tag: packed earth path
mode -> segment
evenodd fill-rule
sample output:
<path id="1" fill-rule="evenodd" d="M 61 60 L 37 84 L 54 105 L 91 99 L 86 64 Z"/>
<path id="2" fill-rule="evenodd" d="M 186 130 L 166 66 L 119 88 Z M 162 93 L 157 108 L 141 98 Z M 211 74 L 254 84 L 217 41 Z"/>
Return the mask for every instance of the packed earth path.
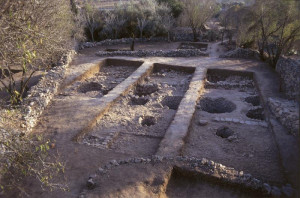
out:
<path id="1" fill-rule="evenodd" d="M 26 192 L 32 197 L 198 197 L 244 197 L 263 196 L 265 192 L 274 195 L 288 192 L 297 187 L 298 161 L 299 148 L 296 139 L 290 136 L 269 111 L 266 102 L 268 98 L 281 96 L 278 90 L 278 78 L 273 70 L 266 64 L 256 60 L 228 59 L 221 59 L 217 57 L 222 51 L 218 43 L 208 45 L 209 57 L 168 58 L 160 57 L 143 58 L 125 57 L 99 57 L 95 55 L 99 47 L 81 50 L 71 64 L 60 91 L 42 115 L 32 133 L 42 134 L 51 140 L 53 147 L 50 152 L 58 153 L 66 165 L 65 176 L 69 191 L 43 192 L 33 180 L 26 183 Z M 158 43 L 150 44 L 153 49 L 162 45 Z M 263 186 L 256 190 L 252 185 Z M 229 170 L 222 173 L 217 170 Z M 253 181 L 250 186 L 244 184 Z M 194 172 L 186 167 L 193 167 Z"/>

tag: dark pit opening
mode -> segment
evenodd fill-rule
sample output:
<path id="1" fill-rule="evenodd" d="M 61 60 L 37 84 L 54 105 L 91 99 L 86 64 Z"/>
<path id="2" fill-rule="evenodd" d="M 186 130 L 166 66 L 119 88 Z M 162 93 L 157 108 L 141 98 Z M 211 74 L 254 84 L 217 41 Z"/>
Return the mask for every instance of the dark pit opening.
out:
<path id="1" fill-rule="evenodd" d="M 156 84 L 145 84 L 141 85 L 137 85 L 135 92 L 136 95 L 140 96 L 144 96 L 149 95 L 159 90 L 158 85 Z"/>
<path id="2" fill-rule="evenodd" d="M 263 108 L 257 108 L 255 109 L 250 109 L 247 113 L 246 115 L 248 118 L 260 120 L 264 120 L 264 115 Z"/>
<path id="3" fill-rule="evenodd" d="M 182 96 L 166 96 L 162 101 L 162 105 L 164 106 L 168 106 L 169 108 L 170 109 L 177 110 L 179 106 L 182 99 Z"/>
<path id="4" fill-rule="evenodd" d="M 260 104 L 260 100 L 259 96 L 250 96 L 246 98 L 245 97 L 245 102 L 252 104 L 254 106 L 259 106 Z"/>
<path id="5" fill-rule="evenodd" d="M 216 135 L 222 138 L 227 138 L 233 135 L 234 133 L 234 131 L 230 129 L 230 128 L 226 126 L 221 126 L 223 127 L 219 127 L 217 130 Z"/>
<path id="6" fill-rule="evenodd" d="M 142 126 L 148 126 L 155 125 L 156 124 L 156 120 L 155 117 L 151 116 L 145 116 L 142 121 L 142 123 L 141 121 Z"/>
<path id="7" fill-rule="evenodd" d="M 235 110 L 236 109 L 236 105 L 232 102 L 222 97 L 214 99 L 208 97 L 200 100 L 200 102 L 201 110 L 205 111 L 209 113 L 229 113 Z"/>
<path id="8" fill-rule="evenodd" d="M 131 105 L 145 105 L 148 101 L 149 103 L 149 99 L 148 98 L 140 97 L 138 98 L 132 97 L 131 101 Z"/>
<path id="9" fill-rule="evenodd" d="M 92 91 L 101 91 L 103 86 L 101 84 L 94 82 L 88 82 L 90 83 L 85 83 L 81 85 L 78 89 L 78 91 L 82 93 L 86 93 Z"/>

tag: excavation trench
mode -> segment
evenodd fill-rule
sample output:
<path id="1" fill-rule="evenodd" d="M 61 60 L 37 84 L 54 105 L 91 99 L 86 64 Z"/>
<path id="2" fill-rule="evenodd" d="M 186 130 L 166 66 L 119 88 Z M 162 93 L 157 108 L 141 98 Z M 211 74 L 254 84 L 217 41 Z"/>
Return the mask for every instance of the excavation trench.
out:
<path id="1" fill-rule="evenodd" d="M 194 172 L 175 166 L 173 169 L 171 176 L 166 189 L 166 196 L 170 198 L 193 197 L 217 197 L 240 198 L 244 198 L 257 197 L 262 195 L 257 192 L 251 191 L 247 189 L 247 192 L 245 189 L 241 188 L 237 185 L 230 185 L 226 183 L 223 183 L 216 178 L 207 176 Z"/>
<path id="2" fill-rule="evenodd" d="M 162 67 L 155 65 L 151 74 L 145 78 L 135 86 L 125 95 L 121 97 L 97 123 L 97 125 L 87 134 L 83 140 L 83 143 L 100 148 L 117 150 L 117 152 L 121 152 L 138 155 L 151 155 L 155 153 L 158 147 L 160 142 L 173 118 L 183 97 L 189 86 L 190 81 L 192 77 L 192 72 L 181 71 L 174 67 Z"/>
<path id="3" fill-rule="evenodd" d="M 182 154 L 185 156 L 204 157 L 234 168 L 248 172 L 261 179 L 265 179 L 270 182 L 281 183 L 283 177 L 279 163 L 277 147 L 264 119 L 264 113 L 263 108 L 260 104 L 260 96 L 256 88 L 252 72 L 240 72 L 228 70 L 208 69 L 205 81 L 204 89 L 200 96 L 194 116 L 191 123 L 188 136 Z"/>
<path id="4" fill-rule="evenodd" d="M 72 96 L 89 97 L 96 98 L 100 98 L 105 95 L 123 81 L 131 75 L 142 63 L 142 62 L 109 59 L 92 68 L 91 67 L 91 71 L 87 71 L 80 80 L 76 81 L 64 89 L 63 95 Z"/>

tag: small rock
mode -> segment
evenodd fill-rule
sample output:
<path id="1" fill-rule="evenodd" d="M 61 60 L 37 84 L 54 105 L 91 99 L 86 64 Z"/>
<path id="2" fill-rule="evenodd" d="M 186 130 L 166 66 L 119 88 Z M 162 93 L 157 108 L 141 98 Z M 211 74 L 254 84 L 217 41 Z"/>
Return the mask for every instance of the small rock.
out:
<path id="1" fill-rule="evenodd" d="M 112 160 L 110 163 L 115 166 L 118 166 L 119 164 L 116 160 Z"/>
<path id="2" fill-rule="evenodd" d="M 226 139 L 230 142 L 231 142 L 237 139 L 237 135 L 231 135 L 233 136 L 230 136 Z"/>
<path id="3" fill-rule="evenodd" d="M 279 187 L 273 186 L 271 191 L 271 195 L 275 197 L 280 197 L 282 193 L 280 192 L 282 191 L 278 188 Z"/>
<path id="4" fill-rule="evenodd" d="M 206 158 L 202 158 L 201 163 L 203 165 L 204 165 L 208 164 L 208 160 Z"/>
<path id="5" fill-rule="evenodd" d="M 92 178 L 90 178 L 87 182 L 86 186 L 87 186 L 88 189 L 94 189 L 96 187 L 96 183 L 94 182 Z"/>
<path id="6" fill-rule="evenodd" d="M 208 121 L 204 120 L 199 120 L 198 123 L 200 126 L 206 126 L 208 123 Z"/>
<path id="7" fill-rule="evenodd" d="M 281 190 L 283 193 L 285 195 L 289 197 L 292 197 L 294 193 L 294 189 L 292 187 L 285 185 L 287 186 L 283 186 Z"/>

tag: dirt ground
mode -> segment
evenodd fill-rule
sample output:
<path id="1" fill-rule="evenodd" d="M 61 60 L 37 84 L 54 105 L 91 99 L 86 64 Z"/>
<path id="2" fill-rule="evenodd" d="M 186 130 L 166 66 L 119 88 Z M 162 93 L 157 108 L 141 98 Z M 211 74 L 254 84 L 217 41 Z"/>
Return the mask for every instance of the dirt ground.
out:
<path id="1" fill-rule="evenodd" d="M 79 197 L 80 192 L 86 188 L 86 182 L 91 174 L 95 173 L 102 165 L 114 159 L 119 160 L 134 157 L 147 157 L 155 154 L 167 128 L 175 115 L 181 99 L 188 89 L 192 74 L 178 71 L 166 70 L 155 72 L 148 77 L 137 86 L 121 97 L 85 136 L 80 143 L 72 140 L 89 115 L 80 112 L 86 112 L 86 108 L 92 109 L 99 99 L 129 76 L 137 68 L 128 67 L 104 67 L 100 72 L 85 80 L 71 84 L 57 96 L 41 117 L 39 123 L 33 132 L 43 134 L 55 143 L 55 148 L 51 152 L 59 153 L 66 165 L 65 177 L 69 186 L 69 191 L 65 192 L 58 191 L 50 192 L 43 192 L 34 180 L 29 180 L 26 184 L 25 188 L 30 197 Z M 206 98 L 214 99 L 219 98 L 224 98 L 233 103 L 234 107 L 229 108 L 222 113 L 210 113 L 199 108 L 196 109 L 190 128 L 189 135 L 186 139 L 186 143 L 182 151 L 183 156 L 205 157 L 230 167 L 250 173 L 256 177 L 272 184 L 282 185 L 286 183 L 286 179 L 280 163 L 280 157 L 272 132 L 264 125 L 246 125 L 246 121 L 258 121 L 264 124 L 265 120 L 258 120 L 247 117 L 248 111 L 257 105 L 245 101 L 247 97 L 260 95 L 254 86 L 247 87 L 247 80 L 246 87 L 226 89 L 206 86 L 202 93 L 199 103 L 201 107 L 201 99 Z M 170 165 L 164 165 L 158 168 L 152 165 L 138 166 L 129 166 L 124 169 L 118 168 L 104 179 L 98 181 L 98 188 L 91 192 L 90 197 L 130 197 L 134 194 L 138 197 L 153 197 L 158 195 L 158 186 L 166 187 L 166 193 L 160 197 L 250 197 L 241 191 L 224 188 L 204 181 L 195 180 L 176 174 L 166 176 L 166 172 L 170 173 Z M 266 78 L 273 78 L 268 69 L 263 69 L 265 65 L 249 60 L 221 60 L 216 58 L 223 50 L 217 42 L 208 46 L 210 57 L 180 58 L 159 58 L 153 57 L 144 59 L 153 62 L 162 62 L 172 64 L 205 67 L 233 68 L 241 70 L 254 69 L 261 69 Z M 71 64 L 70 70 L 80 70 L 79 65 L 100 59 L 94 53 L 108 48 L 126 49 L 130 45 L 118 45 L 116 46 L 101 46 L 80 51 Z M 176 49 L 180 43 L 169 43 L 156 43 L 136 44 L 136 49 L 156 49 L 161 50 Z M 228 126 L 234 133 L 234 138 L 223 138 L 216 135 L 216 131 L 223 126 Z M 235 119 L 245 121 L 242 123 L 215 121 L 216 117 Z M 229 82 L 239 84 L 241 79 L 235 79 Z M 206 122 L 199 124 L 199 120 Z M 168 185 L 164 185 L 167 179 Z M 161 185 L 156 185 L 157 181 Z"/>
<path id="2" fill-rule="evenodd" d="M 188 88 L 189 82 L 191 78 L 191 74 L 170 70 L 161 70 L 150 75 L 144 82 L 139 84 L 136 89 L 130 91 L 127 95 L 122 97 L 104 116 L 103 119 L 99 120 L 97 125 L 87 136 L 84 141 L 84 143 L 101 148 L 109 148 L 118 152 L 124 153 L 123 152 L 140 156 L 150 156 L 155 154 L 158 146 L 175 114 L 181 100 L 185 92 Z"/>

